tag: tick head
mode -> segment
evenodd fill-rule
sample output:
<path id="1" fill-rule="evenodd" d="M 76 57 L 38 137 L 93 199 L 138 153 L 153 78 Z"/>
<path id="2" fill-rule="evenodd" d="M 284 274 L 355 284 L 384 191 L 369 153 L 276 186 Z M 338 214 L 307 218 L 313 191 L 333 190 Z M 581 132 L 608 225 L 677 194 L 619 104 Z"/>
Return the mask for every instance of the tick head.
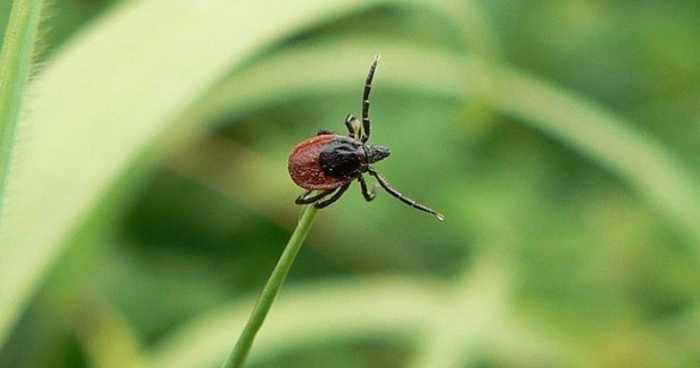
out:
<path id="1" fill-rule="evenodd" d="M 373 163 L 382 160 L 390 155 L 390 151 L 388 147 L 376 145 L 365 145 L 365 151 L 367 158 L 367 163 Z"/>

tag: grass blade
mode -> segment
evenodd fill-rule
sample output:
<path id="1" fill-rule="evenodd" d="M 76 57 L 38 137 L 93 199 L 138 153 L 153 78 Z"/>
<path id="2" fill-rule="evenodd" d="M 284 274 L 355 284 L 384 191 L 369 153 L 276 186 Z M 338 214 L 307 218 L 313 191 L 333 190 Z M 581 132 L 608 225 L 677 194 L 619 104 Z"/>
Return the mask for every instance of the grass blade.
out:
<path id="1" fill-rule="evenodd" d="M 21 1 L 17 0 L 13 4 L 0 55 L 0 217 L 2 213 L 6 177 L 10 161 L 15 132 L 24 93 L 30 73 L 43 2 L 42 0 Z"/>
<path id="2" fill-rule="evenodd" d="M 493 74 L 495 87 L 488 91 L 489 100 L 498 110 L 514 116 L 559 140 L 597 162 L 613 174 L 625 181 L 648 201 L 656 209 L 668 219 L 693 246 L 694 255 L 700 260 L 700 229 L 697 225 L 700 218 L 700 189 L 692 170 L 650 135 L 635 129 L 635 124 L 572 92 L 556 86 L 534 76 L 508 68 L 501 68 Z"/>

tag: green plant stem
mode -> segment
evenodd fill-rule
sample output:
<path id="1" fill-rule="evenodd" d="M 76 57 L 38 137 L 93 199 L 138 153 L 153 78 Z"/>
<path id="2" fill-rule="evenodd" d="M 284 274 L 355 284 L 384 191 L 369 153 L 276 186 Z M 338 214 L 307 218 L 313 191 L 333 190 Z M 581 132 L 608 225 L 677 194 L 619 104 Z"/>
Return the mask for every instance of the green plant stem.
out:
<path id="1" fill-rule="evenodd" d="M 12 144 L 14 140 L 14 134 L 18 119 L 22 100 L 29 75 L 34 48 L 43 2 L 42 0 L 15 0 L 12 7 L 0 54 L 0 208 L 2 208 L 4 190 L 7 172 L 11 156 Z"/>
<path id="2" fill-rule="evenodd" d="M 253 343 L 255 336 L 262 325 L 289 271 L 298 252 L 310 229 L 316 214 L 317 210 L 313 205 L 307 205 L 303 207 L 298 224 L 270 276 L 252 312 L 250 317 L 239 338 L 236 344 L 230 353 L 222 368 L 236 368 L 241 367 L 247 356 Z"/>

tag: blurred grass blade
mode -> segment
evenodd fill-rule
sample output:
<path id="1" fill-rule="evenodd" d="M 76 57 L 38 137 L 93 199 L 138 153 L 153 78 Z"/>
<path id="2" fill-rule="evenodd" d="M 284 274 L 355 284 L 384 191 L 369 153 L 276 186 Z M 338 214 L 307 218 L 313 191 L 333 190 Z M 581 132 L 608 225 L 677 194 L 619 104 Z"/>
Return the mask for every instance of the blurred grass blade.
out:
<path id="1" fill-rule="evenodd" d="M 445 284 L 426 278 L 384 277 L 370 277 L 318 282 L 305 285 L 290 285 L 275 305 L 275 312 L 270 315 L 265 329 L 261 331 L 249 358 L 250 365 L 263 363 L 280 356 L 306 347 L 337 342 L 345 342 L 368 336 L 374 341 L 413 341 L 417 332 L 432 321 L 436 312 L 440 310 Z M 150 362 L 146 367 L 159 368 L 189 368 L 217 366 L 230 348 L 227 342 L 236 337 L 236 332 L 242 329 L 254 298 L 241 300 L 199 317 L 166 338 L 152 350 Z"/>
<path id="2" fill-rule="evenodd" d="M 0 347 L 5 342 L 9 330 L 32 293 L 42 282 L 48 269 L 61 254 L 67 238 L 80 229 L 81 221 L 88 218 L 101 197 L 134 162 L 145 162 L 153 158 L 157 140 L 171 129 L 177 116 L 196 101 L 223 76 L 275 41 L 321 22 L 326 22 L 383 2 L 370 0 L 353 0 L 338 2 L 307 0 L 296 2 L 294 7 L 280 6 L 279 0 L 250 0 L 233 2 L 226 0 L 191 1 L 183 0 L 146 0 L 120 3 L 55 55 L 32 86 L 33 98 L 26 100 L 20 128 L 29 131 L 31 138 L 16 143 L 17 159 L 8 175 L 7 190 L 12 194 L 6 204 L 6 216 L 0 224 L 0 279 L 3 283 L 0 299 Z"/>
<path id="3" fill-rule="evenodd" d="M 457 100 L 474 97 L 475 93 L 473 86 L 479 77 L 480 64 L 476 65 L 472 59 L 462 57 L 456 53 L 449 53 L 441 50 L 421 48 L 415 45 L 382 38 L 362 39 L 353 38 L 332 38 L 317 44 L 313 43 L 286 49 L 269 56 L 231 76 L 215 88 L 188 116 L 206 116 L 206 120 L 220 120 L 223 116 L 258 109 L 267 104 L 275 104 L 295 99 L 302 90 L 305 96 L 312 94 L 326 94 L 329 90 L 348 89 L 355 92 L 358 77 L 362 79 L 364 71 L 358 69 L 358 65 L 365 65 L 379 49 L 382 53 L 382 68 L 377 77 L 387 84 L 382 88 L 392 88 L 424 94 L 432 94 Z M 245 90 L 245 94 L 236 93 L 239 88 Z M 341 59 L 337 54 L 344 54 Z"/>
<path id="4" fill-rule="evenodd" d="M 132 367 L 142 363 L 141 344 L 136 329 L 121 311 L 107 299 L 95 295 L 77 302 L 75 307 L 76 311 L 71 316 L 69 322 L 75 333 L 76 338 L 80 343 L 80 347 L 91 367 L 115 368 Z"/>
<path id="5" fill-rule="evenodd" d="M 484 90 L 492 103 L 498 110 L 516 117 L 589 157 L 629 184 L 647 199 L 649 203 L 668 219 L 693 246 L 692 250 L 697 260 L 700 260 L 700 187 L 692 170 L 650 135 L 636 129 L 635 124 L 576 94 L 548 83 L 541 79 L 513 69 L 501 68 L 494 71 L 492 85 Z"/>
<path id="6" fill-rule="evenodd" d="M 42 0 L 32 0 L 28 1 L 14 0 L 0 54 L 0 222 L 2 218 L 2 211 L 5 194 L 5 187 L 7 171 L 9 166 L 16 127 L 24 93 L 30 72 L 41 14 L 43 2 Z"/>

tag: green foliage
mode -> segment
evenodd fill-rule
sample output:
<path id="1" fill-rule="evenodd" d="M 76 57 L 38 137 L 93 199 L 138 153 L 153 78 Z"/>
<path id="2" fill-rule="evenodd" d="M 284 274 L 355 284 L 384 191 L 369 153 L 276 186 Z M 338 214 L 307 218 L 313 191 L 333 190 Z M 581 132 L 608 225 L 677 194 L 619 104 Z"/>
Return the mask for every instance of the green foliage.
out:
<path id="1" fill-rule="evenodd" d="M 14 2 L 5 27 L 4 39 L 0 53 L 0 193 L 3 193 L 15 135 L 15 130 L 17 123 L 25 89 L 29 76 L 39 22 L 43 1 L 38 0 L 34 1 Z M 2 196 L 0 196 L 0 211 L 2 208 Z"/>
<path id="2" fill-rule="evenodd" d="M 300 192 L 285 173 L 286 156 L 295 143 L 325 128 L 342 132 L 346 113 L 359 114 L 362 81 L 375 53 L 381 53 L 372 96 L 372 142 L 391 147 L 392 157 L 375 165 L 400 191 L 446 214 L 444 223 L 413 210 L 380 191 L 372 204 L 363 201 L 356 184 L 339 202 L 322 211 L 252 349 L 247 367 L 696 367 L 700 362 L 700 189 L 697 169 L 700 165 L 700 90 L 698 6 L 693 1 L 637 2 L 572 0 L 568 2 L 305 0 L 289 3 L 277 1 L 71 1 L 51 3 L 41 33 L 41 67 L 27 87 L 2 82 L 2 94 L 21 86 L 21 117 L 0 147 L 12 160 L 2 195 L 3 211 L 0 220 L 0 367 L 219 367 L 237 338 L 298 217 L 293 200 Z M 14 59 L 24 71 L 35 67 L 27 57 Z M 10 6 L 0 4 L 0 22 L 7 22 Z M 4 41 L 3 56 L 14 46 Z M 22 73 L 9 74 L 22 83 Z"/>

